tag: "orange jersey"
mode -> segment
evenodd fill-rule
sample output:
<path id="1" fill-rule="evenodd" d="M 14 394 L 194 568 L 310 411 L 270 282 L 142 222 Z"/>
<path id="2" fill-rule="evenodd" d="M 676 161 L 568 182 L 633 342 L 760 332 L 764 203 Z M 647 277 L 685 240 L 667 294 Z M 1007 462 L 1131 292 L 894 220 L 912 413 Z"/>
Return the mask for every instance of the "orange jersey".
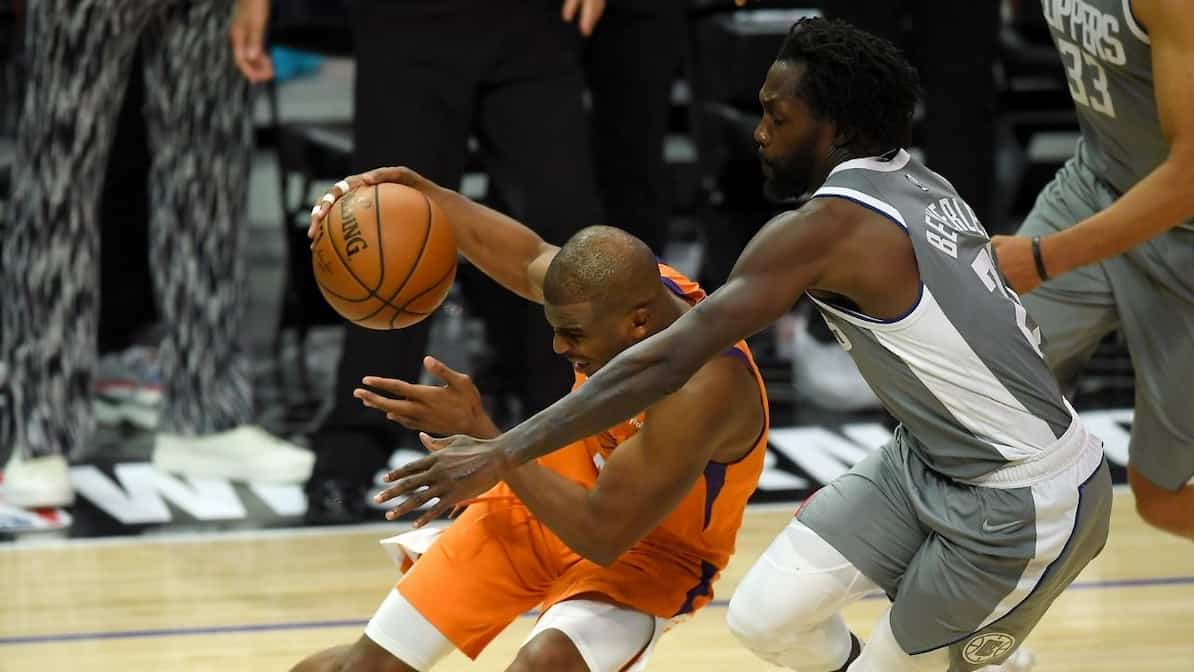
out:
<path id="1" fill-rule="evenodd" d="M 581 558 L 535 518 L 504 482 L 472 503 L 413 566 L 398 584 L 399 591 L 464 653 L 473 657 L 517 615 L 539 604 L 544 611 L 559 602 L 582 595 L 600 594 L 607 599 L 664 619 L 686 615 L 706 605 L 713 597 L 712 585 L 731 558 L 747 501 L 756 488 L 764 464 L 769 416 L 764 385 L 746 343 L 740 342 L 723 356 L 740 357 L 755 377 L 766 424 L 748 453 L 729 465 L 710 462 L 689 493 L 658 527 L 606 568 Z M 605 460 L 644 424 L 644 413 L 606 431 L 540 458 L 537 462 L 591 489 Z M 697 285 L 665 265 L 659 266 L 665 285 L 694 305 L 706 295 Z M 583 384 L 586 378 L 578 372 L 575 386 Z"/>
<path id="2" fill-rule="evenodd" d="M 755 490 L 764 465 L 769 417 L 765 386 L 746 341 L 740 341 L 722 356 L 739 356 L 755 377 L 764 411 L 764 426 L 750 451 L 732 464 L 708 462 L 701 478 L 667 518 L 625 555 L 633 557 L 637 555 L 666 556 L 670 562 L 686 566 L 682 572 L 691 580 L 682 604 L 668 604 L 666 591 L 652 591 L 660 600 L 644 595 L 635 600 L 635 606 L 658 616 L 674 616 L 694 611 L 712 599 L 712 583 L 727 564 L 734 551 L 736 538 L 748 500 Z M 542 459 L 541 463 L 588 487 L 595 485 L 600 468 L 620 444 L 636 434 L 646 420 L 644 412 L 635 417 Z M 694 305 L 707 296 L 698 285 L 667 265 L 660 264 L 660 272 L 666 287 Z M 573 389 L 584 384 L 586 377 L 578 371 Z"/>

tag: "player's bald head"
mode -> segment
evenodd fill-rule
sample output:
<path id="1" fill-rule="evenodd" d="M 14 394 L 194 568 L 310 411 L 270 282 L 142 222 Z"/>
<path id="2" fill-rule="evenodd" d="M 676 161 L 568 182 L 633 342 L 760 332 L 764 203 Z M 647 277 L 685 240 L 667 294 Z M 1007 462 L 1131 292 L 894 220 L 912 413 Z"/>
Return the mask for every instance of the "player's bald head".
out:
<path id="1" fill-rule="evenodd" d="M 580 230 L 556 254 L 544 277 L 544 297 L 547 304 L 564 305 L 591 302 L 599 309 L 630 308 L 651 300 L 662 288 L 656 257 L 649 247 L 638 238 L 622 230 L 606 226 L 593 226 Z"/>

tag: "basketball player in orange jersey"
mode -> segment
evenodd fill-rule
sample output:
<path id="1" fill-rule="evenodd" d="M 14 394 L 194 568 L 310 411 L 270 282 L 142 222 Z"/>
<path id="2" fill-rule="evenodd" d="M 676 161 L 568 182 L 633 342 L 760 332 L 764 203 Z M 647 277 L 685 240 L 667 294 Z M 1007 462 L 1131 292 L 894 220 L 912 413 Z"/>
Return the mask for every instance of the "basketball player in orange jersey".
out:
<path id="1" fill-rule="evenodd" d="M 315 654 L 294 669 L 304 672 L 327 670 L 426 671 L 455 647 L 472 658 L 520 614 L 541 605 L 542 616 L 508 670 L 611 672 L 642 669 L 657 638 L 670 621 L 690 615 L 712 599 L 712 585 L 731 556 L 747 499 L 755 489 L 764 461 L 768 415 L 764 385 L 746 344 L 741 340 L 704 365 L 684 386 L 632 417 L 539 461 L 528 463 L 477 499 L 439 536 L 392 589 L 356 643 Z M 454 226 L 461 252 L 484 272 L 519 296 L 542 304 L 554 331 L 553 350 L 573 363 L 577 387 L 621 351 L 667 327 L 705 297 L 701 288 L 657 260 L 643 241 L 609 226 L 583 229 L 559 249 L 517 222 L 402 168 L 386 168 L 347 179 L 312 213 L 313 227 L 327 213 L 327 204 L 359 185 L 389 181 L 416 187 L 439 205 Z M 428 367 L 449 384 L 439 391 L 398 381 L 366 377 L 364 384 L 402 397 L 394 400 L 360 388 L 355 395 L 395 420 L 437 431 L 496 437 L 500 432 L 481 409 L 475 390 L 467 378 L 431 360 Z M 438 395 L 444 406 L 429 409 Z"/>
<path id="2" fill-rule="evenodd" d="M 392 486 L 381 499 L 401 498 L 398 514 L 438 498 L 421 520 L 483 491 L 525 464 L 665 397 L 726 347 L 765 327 L 806 294 L 898 424 L 892 438 L 807 501 L 738 584 L 727 611 L 727 626 L 739 641 L 762 659 L 799 672 L 1020 672 L 1030 664 L 1019 648 L 1055 600 L 1106 544 L 1113 493 L 1102 446 L 1070 406 L 1042 355 L 1037 327 L 996 267 L 991 242 L 978 217 L 946 180 L 905 151 L 918 90 L 916 73 L 892 44 L 835 20 L 801 19 L 792 26 L 758 94 L 763 114 L 754 135 L 768 191 L 779 197 L 812 196 L 805 204 L 770 220 L 746 247 L 726 284 L 664 330 L 629 347 L 564 399 L 496 438 L 427 440 L 437 450 L 386 475 Z M 877 589 L 892 599 L 862 647 L 840 613 L 848 604 Z"/>

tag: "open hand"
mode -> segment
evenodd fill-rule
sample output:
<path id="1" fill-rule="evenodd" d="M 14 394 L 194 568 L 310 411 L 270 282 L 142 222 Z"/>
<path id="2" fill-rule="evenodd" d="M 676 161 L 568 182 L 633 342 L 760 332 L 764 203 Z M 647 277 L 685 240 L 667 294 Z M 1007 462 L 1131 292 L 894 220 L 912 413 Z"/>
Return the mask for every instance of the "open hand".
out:
<path id="1" fill-rule="evenodd" d="M 408 167 L 399 167 L 381 167 L 360 174 L 349 176 L 338 182 L 316 202 L 311 212 L 308 233 L 308 237 L 313 240 L 317 234 L 321 223 L 333 204 L 343 195 L 360 187 L 386 183 L 400 184 L 421 190 L 437 186 Z"/>
<path id="2" fill-rule="evenodd" d="M 407 464 L 387 474 L 383 480 L 394 485 L 375 496 L 375 501 L 382 503 L 401 497 L 402 501 L 385 515 L 392 521 L 434 500 L 438 499 L 413 525 L 420 527 L 438 518 L 466 500 L 482 494 L 497 484 L 511 466 L 501 446 L 501 439 L 483 440 L 461 435 L 437 439 L 420 432 L 419 438 L 432 455 Z"/>
<path id="3" fill-rule="evenodd" d="M 445 435 L 460 434 L 487 437 L 496 436 L 499 432 L 483 409 L 479 392 L 469 376 L 452 369 L 429 355 L 423 359 L 426 370 L 444 385 L 419 385 L 396 379 L 369 376 L 363 379 L 362 383 L 397 398 L 386 397 L 364 388 L 356 388 L 352 394 L 366 406 L 383 412 L 388 420 L 394 421 L 410 429 Z"/>

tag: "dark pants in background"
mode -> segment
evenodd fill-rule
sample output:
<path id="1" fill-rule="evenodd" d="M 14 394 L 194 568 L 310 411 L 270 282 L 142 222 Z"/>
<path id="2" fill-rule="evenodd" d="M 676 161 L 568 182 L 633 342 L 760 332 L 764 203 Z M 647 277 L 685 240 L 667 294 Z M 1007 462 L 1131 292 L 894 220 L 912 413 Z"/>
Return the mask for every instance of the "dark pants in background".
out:
<path id="1" fill-rule="evenodd" d="M 612 0 L 584 49 L 584 67 L 593 107 L 594 152 L 597 163 L 597 178 L 608 224 L 629 231 L 647 243 L 657 255 L 662 256 L 667 239 L 672 187 L 664 157 L 664 142 L 668 127 L 671 88 L 682 58 L 686 35 L 685 3 L 675 0 Z"/>
<path id="2" fill-rule="evenodd" d="M 478 137 L 486 169 L 512 213 L 550 243 L 561 244 L 580 227 L 603 222 L 597 198 L 582 106 L 581 39 L 574 25 L 561 22 L 558 0 L 359 0 L 350 5 L 356 62 L 354 138 L 357 168 L 404 164 L 442 185 L 457 188 L 469 159 L 468 138 Z M 409 380 L 419 379 L 431 319 L 405 330 L 378 332 L 349 326 L 337 376 L 333 409 L 311 440 L 318 459 L 308 489 L 317 508 L 320 484 L 337 479 L 355 486 L 369 484 L 406 431 L 350 396 L 364 375 L 381 375 Z M 551 332 L 539 307 L 502 290 L 491 289 L 478 301 L 476 287 L 493 283 L 469 276 L 474 270 L 462 268 L 462 284 L 471 290 L 470 301 L 488 321 L 488 331 L 500 334 L 510 352 L 503 360 L 505 372 L 486 384 L 506 384 L 533 413 L 561 396 L 571 385 L 570 367 L 551 350 Z"/>
<path id="3" fill-rule="evenodd" d="M 971 206 L 992 234 L 1002 231 L 1002 213 L 993 212 L 996 94 L 994 75 L 1000 26 L 1000 0 L 970 0 L 966 2 L 947 0 L 851 0 L 826 4 L 825 13 L 830 17 L 843 19 L 854 25 L 891 41 L 904 50 L 920 74 L 924 91 L 925 116 L 919 127 L 919 143 L 924 149 L 928 166 L 949 179 L 960 194 Z"/>
<path id="4" fill-rule="evenodd" d="M 113 145 L 121 150 L 110 153 L 100 208 L 100 302 L 98 351 L 102 354 L 128 348 L 158 319 L 149 260 L 148 170 L 150 158 L 145 121 L 142 111 L 145 96 L 142 77 L 131 77 L 117 123 Z M 140 72 L 140 55 L 133 62 L 133 72 Z"/>

